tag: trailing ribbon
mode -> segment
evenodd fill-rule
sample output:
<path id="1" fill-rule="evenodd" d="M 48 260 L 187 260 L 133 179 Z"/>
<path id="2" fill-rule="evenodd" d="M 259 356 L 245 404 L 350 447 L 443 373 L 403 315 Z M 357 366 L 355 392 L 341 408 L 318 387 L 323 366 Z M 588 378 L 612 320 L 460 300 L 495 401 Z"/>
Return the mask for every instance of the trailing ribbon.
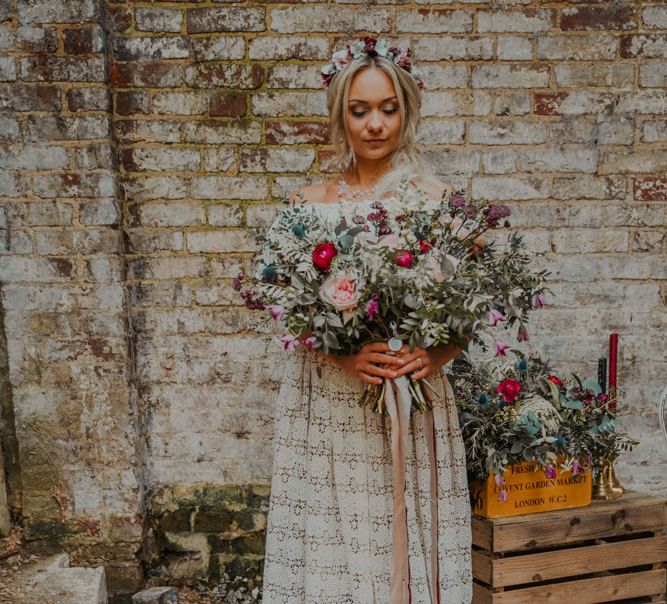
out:
<path id="1" fill-rule="evenodd" d="M 390 589 L 390 604 L 411 604 L 408 541 L 407 509 L 405 500 L 406 480 L 406 459 L 412 402 L 409 382 L 406 376 L 401 376 L 395 379 L 386 379 L 385 402 L 391 421 L 391 445 L 393 480 L 392 567 Z M 433 409 L 423 412 L 425 431 L 428 445 L 431 476 L 430 484 L 431 524 L 431 581 L 429 586 L 431 604 L 439 604 L 439 592 L 438 537 L 437 506 L 438 502 Z"/>

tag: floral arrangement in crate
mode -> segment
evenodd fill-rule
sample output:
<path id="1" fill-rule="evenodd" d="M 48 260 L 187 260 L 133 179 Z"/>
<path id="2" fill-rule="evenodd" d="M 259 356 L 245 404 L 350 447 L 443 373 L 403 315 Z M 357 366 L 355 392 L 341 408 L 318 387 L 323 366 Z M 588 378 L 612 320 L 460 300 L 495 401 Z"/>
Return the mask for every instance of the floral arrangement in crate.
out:
<path id="1" fill-rule="evenodd" d="M 498 483 L 508 466 L 526 461 L 536 461 L 543 469 L 547 478 L 555 478 L 558 469 L 570 471 L 575 476 L 607 459 L 613 459 L 638 443 L 619 430 L 617 420 L 617 399 L 604 392 L 595 380 L 582 380 L 575 373 L 566 378 L 560 376 L 536 354 L 525 355 L 517 350 L 510 350 L 510 354 L 500 355 L 489 361 L 473 363 L 466 357 L 457 358 L 452 367 L 453 383 L 459 409 L 459 416 L 466 452 L 468 470 L 472 477 L 484 480 L 493 472 Z"/>

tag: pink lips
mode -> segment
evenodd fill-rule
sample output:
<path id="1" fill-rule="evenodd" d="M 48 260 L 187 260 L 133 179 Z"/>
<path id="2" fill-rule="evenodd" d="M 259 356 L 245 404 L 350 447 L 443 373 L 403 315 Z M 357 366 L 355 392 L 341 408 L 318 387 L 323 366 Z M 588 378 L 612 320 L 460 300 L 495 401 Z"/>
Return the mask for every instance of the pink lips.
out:
<path id="1" fill-rule="evenodd" d="M 366 142 L 368 142 L 372 144 L 378 144 L 384 142 L 384 139 L 370 139 Z"/>

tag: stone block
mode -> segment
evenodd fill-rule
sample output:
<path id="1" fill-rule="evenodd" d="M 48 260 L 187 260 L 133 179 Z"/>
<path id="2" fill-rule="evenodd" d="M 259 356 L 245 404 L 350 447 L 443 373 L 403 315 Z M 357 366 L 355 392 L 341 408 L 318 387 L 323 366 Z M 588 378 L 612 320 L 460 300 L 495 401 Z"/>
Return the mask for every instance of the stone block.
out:
<path id="1" fill-rule="evenodd" d="M 167 587 L 153 587 L 137 593 L 132 596 L 132 604 L 178 604 L 179 600 L 179 594 L 177 588 L 165 586 Z"/>

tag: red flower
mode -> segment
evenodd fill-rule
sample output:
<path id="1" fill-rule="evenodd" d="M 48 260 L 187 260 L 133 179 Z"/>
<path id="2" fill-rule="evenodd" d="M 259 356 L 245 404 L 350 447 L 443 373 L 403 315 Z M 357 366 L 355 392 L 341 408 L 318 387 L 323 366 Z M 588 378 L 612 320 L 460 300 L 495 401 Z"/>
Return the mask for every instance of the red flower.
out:
<path id="1" fill-rule="evenodd" d="M 323 243 L 316 246 L 312 254 L 312 259 L 315 266 L 320 270 L 324 272 L 329 271 L 332 262 L 337 253 L 335 246 L 331 243 Z"/>
<path id="2" fill-rule="evenodd" d="M 558 378 L 554 375 L 550 375 L 547 377 L 547 381 L 548 380 L 554 384 L 559 387 L 564 387 L 563 382 Z"/>
<path id="3" fill-rule="evenodd" d="M 394 256 L 394 262 L 399 266 L 405 268 L 411 268 L 412 264 L 414 260 L 414 255 L 410 251 L 404 250 L 402 251 L 398 251 Z"/>
<path id="4" fill-rule="evenodd" d="M 517 381 L 509 379 L 504 379 L 497 387 L 497 391 L 502 394 L 503 400 L 507 403 L 513 402 L 518 399 L 518 395 L 521 389 L 521 384 Z"/>
<path id="5" fill-rule="evenodd" d="M 431 243 L 427 241 L 421 239 L 417 241 L 420 247 L 420 253 L 423 254 L 427 253 L 433 247 Z"/>

